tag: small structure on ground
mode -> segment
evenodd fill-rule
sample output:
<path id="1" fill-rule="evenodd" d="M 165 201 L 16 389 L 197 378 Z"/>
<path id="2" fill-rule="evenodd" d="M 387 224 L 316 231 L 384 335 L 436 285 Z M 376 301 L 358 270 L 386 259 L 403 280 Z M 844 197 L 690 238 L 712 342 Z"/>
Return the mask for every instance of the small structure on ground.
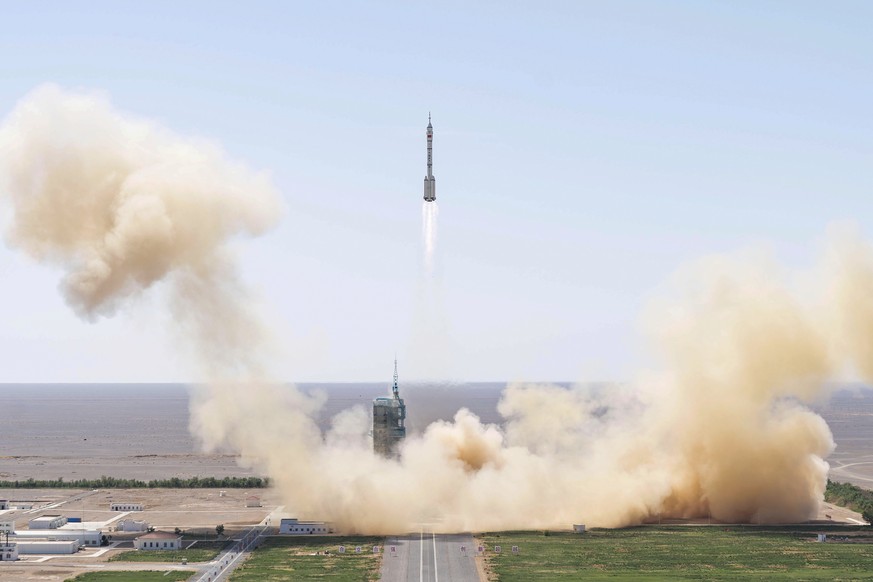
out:
<path id="1" fill-rule="evenodd" d="M 255 496 L 247 496 L 245 503 L 245 507 L 250 508 L 254 508 L 261 507 L 261 501 L 259 497 Z"/>
<path id="2" fill-rule="evenodd" d="M 18 550 L 18 544 L 14 542 L 4 542 L 0 541 L 0 561 L 13 561 L 18 560 L 19 551 Z"/>
<path id="3" fill-rule="evenodd" d="M 301 521 L 296 518 L 283 518 L 280 522 L 279 534 L 299 535 L 320 534 L 326 534 L 333 533 L 333 529 L 331 525 L 325 522 L 307 521 Z"/>
<path id="4" fill-rule="evenodd" d="M 573 529 L 574 533 L 576 533 L 581 534 L 585 532 L 586 526 L 583 524 L 573 524 Z"/>
<path id="5" fill-rule="evenodd" d="M 110 511 L 142 511 L 144 506 L 140 503 L 129 503 L 123 502 L 121 503 L 110 503 Z"/>
<path id="6" fill-rule="evenodd" d="M 67 541 L 74 540 L 78 541 L 80 546 L 97 547 L 102 544 L 103 536 L 101 530 L 77 529 L 68 529 L 61 528 L 57 529 L 37 530 L 16 530 L 14 539 L 18 542 L 39 540 L 56 541 Z"/>
<path id="7" fill-rule="evenodd" d="M 0 499 L 0 510 L 7 510 L 10 508 L 9 503 L 9 501 L 5 499 Z"/>
<path id="8" fill-rule="evenodd" d="M 75 554 L 80 548 L 80 544 L 78 540 L 29 540 L 27 541 L 18 541 L 17 543 L 19 554 L 24 555 L 34 555 L 32 554 L 43 555 L 47 554 L 54 555 L 66 555 Z"/>
<path id="9" fill-rule="evenodd" d="M 115 527 L 115 531 L 120 532 L 147 532 L 149 528 L 149 524 L 143 520 L 125 519 L 118 522 Z"/>
<path id="10" fill-rule="evenodd" d="M 134 547 L 138 550 L 177 550 L 181 549 L 182 540 L 182 536 L 174 533 L 162 531 L 156 531 L 137 537 L 134 541 Z"/>
<path id="11" fill-rule="evenodd" d="M 65 516 L 57 515 L 43 515 L 30 520 L 27 527 L 31 530 L 36 530 L 55 529 L 60 527 L 67 523 L 67 519 Z"/>

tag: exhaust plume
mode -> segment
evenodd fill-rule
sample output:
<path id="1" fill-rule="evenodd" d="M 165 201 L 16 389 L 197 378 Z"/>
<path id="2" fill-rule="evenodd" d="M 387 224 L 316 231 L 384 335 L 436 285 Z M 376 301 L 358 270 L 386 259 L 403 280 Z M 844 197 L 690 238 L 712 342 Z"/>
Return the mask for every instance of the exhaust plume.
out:
<path id="1" fill-rule="evenodd" d="M 275 223 L 280 201 L 268 178 L 232 161 L 213 143 L 179 136 L 150 122 L 116 112 L 104 97 L 43 86 L 25 97 L 0 127 L 0 183 L 13 211 L 7 242 L 39 261 L 63 269 L 62 292 L 73 309 L 88 321 L 113 314 L 131 298 L 158 284 L 167 288 L 175 330 L 193 350 L 206 382 L 193 393 L 191 426 L 206 448 L 229 447 L 240 453 L 242 463 L 268 473 L 289 507 L 303 517 L 331 520 L 345 532 L 399 533 L 428 521 L 435 531 L 568 527 L 572 522 L 617 527 L 656 517 L 706 517 L 729 521 L 782 522 L 812 518 L 822 498 L 828 467 L 824 460 L 834 446 L 828 426 L 805 405 L 826 396 L 825 383 L 852 365 L 868 380 L 873 380 L 873 253 L 857 236 L 833 242 L 818 280 L 825 282 L 818 302 L 809 301 L 781 281 L 773 264 L 753 258 L 712 259 L 684 272 L 675 297 L 656 306 L 649 323 L 665 369 L 621 386 L 509 385 L 498 404 L 504 426 L 486 425 L 464 408 L 449 422 L 436 422 L 404 442 L 400 459 L 384 459 L 372 453 L 368 411 L 357 407 L 339 414 L 324 435 L 312 419 L 324 401 L 270 380 L 268 332 L 253 310 L 227 242 L 237 235 L 259 235 Z M 423 217 L 428 271 L 436 234 L 436 211 Z"/>
<path id="2" fill-rule="evenodd" d="M 424 202 L 422 205 L 422 240 L 424 251 L 425 272 L 428 277 L 432 276 L 434 267 L 434 254 L 436 245 L 438 209 L 436 202 Z"/>

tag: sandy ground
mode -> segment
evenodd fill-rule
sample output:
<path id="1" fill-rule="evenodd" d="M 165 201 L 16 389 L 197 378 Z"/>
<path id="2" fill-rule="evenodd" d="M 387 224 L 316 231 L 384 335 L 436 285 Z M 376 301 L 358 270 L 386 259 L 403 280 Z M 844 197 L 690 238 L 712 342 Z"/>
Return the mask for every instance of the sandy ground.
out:
<path id="1" fill-rule="evenodd" d="M 0 456 L 0 480 L 55 479 L 62 477 L 68 481 L 78 479 L 95 479 L 105 475 L 120 478 L 147 480 L 170 478 L 210 477 L 259 476 L 253 470 L 238 466 L 236 455 L 184 453 L 180 454 L 143 454 L 109 457 L 86 457 L 31 455 Z"/>

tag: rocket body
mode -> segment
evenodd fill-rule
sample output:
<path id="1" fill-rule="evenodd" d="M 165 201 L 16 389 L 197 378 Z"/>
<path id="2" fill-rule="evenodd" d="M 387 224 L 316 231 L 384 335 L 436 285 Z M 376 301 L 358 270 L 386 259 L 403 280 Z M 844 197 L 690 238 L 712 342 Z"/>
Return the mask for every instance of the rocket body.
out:
<path id="1" fill-rule="evenodd" d="M 429 121 L 426 134 L 427 136 L 427 174 L 424 179 L 424 200 L 428 202 L 434 202 L 436 197 L 435 192 L 435 178 L 432 172 L 432 154 L 433 128 L 431 123 L 430 114 L 429 115 Z"/>

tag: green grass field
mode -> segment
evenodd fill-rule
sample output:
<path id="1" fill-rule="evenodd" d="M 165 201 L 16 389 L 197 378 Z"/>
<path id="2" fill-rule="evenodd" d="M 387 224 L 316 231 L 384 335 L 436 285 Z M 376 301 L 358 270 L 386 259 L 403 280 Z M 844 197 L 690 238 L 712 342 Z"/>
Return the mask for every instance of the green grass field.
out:
<path id="1" fill-rule="evenodd" d="M 72 579 L 73 582 L 180 582 L 186 580 L 194 574 L 194 571 L 170 571 L 166 572 L 154 571 L 140 571 L 136 572 L 98 572 L 82 574 Z"/>
<path id="2" fill-rule="evenodd" d="M 665 580 L 688 579 L 725 580 L 757 579 L 782 580 L 873 580 L 873 532 L 868 528 L 780 528 L 674 526 L 670 527 L 642 527 L 612 530 L 593 530 L 580 535 L 570 533 L 510 532 L 482 534 L 478 537 L 486 547 L 486 565 L 500 582 L 591 580 Z M 819 531 L 826 532 L 831 540 L 825 543 L 815 542 L 815 533 Z M 853 542 L 830 541 L 835 537 L 849 536 Z M 519 556 L 511 553 L 512 545 L 519 545 Z M 499 556 L 493 552 L 495 544 L 503 547 Z"/>
<path id="3" fill-rule="evenodd" d="M 351 536 L 347 537 L 319 536 L 302 537 L 272 537 L 267 539 L 242 566 L 235 570 L 230 578 L 231 582 L 271 582 L 297 580 L 329 580 L 333 582 L 366 582 L 379 580 L 380 556 L 372 554 L 373 545 L 382 546 L 384 539 L 380 537 Z M 337 554 L 339 545 L 346 545 L 346 554 Z M 353 552 L 357 545 L 362 546 L 363 553 L 359 555 Z"/>
<path id="4" fill-rule="evenodd" d="M 198 548 L 194 548 L 176 551 L 148 550 L 135 550 L 125 551 L 113 556 L 108 560 L 111 562 L 165 562 L 180 563 L 184 557 L 189 562 L 205 562 L 210 561 L 216 557 L 220 551 L 218 548 Z"/>

